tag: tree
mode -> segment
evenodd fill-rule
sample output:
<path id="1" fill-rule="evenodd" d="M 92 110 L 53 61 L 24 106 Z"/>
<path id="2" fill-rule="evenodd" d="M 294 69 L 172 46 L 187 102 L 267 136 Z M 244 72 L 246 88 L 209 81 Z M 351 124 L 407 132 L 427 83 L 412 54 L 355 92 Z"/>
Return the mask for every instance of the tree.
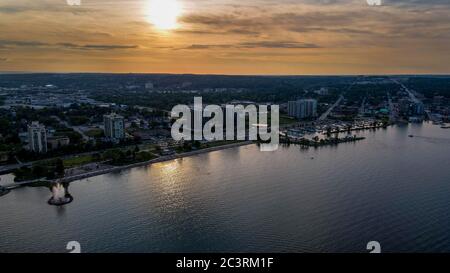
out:
<path id="1" fill-rule="evenodd" d="M 156 145 L 155 148 L 154 147 L 156 153 L 160 153 L 162 150 L 162 149 L 160 145 Z"/>
<path id="2" fill-rule="evenodd" d="M 58 158 L 55 163 L 55 171 L 57 175 L 57 176 L 62 177 L 64 177 L 65 171 L 64 163 L 62 159 Z"/>
<path id="3" fill-rule="evenodd" d="M 326 133 L 327 137 L 331 137 L 332 130 L 331 127 L 328 126 L 326 129 Z"/>
<path id="4" fill-rule="evenodd" d="M 101 159 L 101 154 L 99 153 L 96 153 L 92 154 L 92 160 L 95 161 L 100 161 Z"/>
<path id="5" fill-rule="evenodd" d="M 201 147 L 201 143 L 197 140 L 193 142 L 193 146 L 198 149 Z"/>
<path id="6" fill-rule="evenodd" d="M 39 178 L 45 176 L 47 171 L 46 170 L 43 166 L 39 165 L 35 165 L 37 166 L 33 166 L 32 171 L 33 176 L 37 178 Z"/>
<path id="7" fill-rule="evenodd" d="M 56 178 L 55 173 L 53 172 L 48 172 L 46 176 L 47 179 L 52 180 Z"/>

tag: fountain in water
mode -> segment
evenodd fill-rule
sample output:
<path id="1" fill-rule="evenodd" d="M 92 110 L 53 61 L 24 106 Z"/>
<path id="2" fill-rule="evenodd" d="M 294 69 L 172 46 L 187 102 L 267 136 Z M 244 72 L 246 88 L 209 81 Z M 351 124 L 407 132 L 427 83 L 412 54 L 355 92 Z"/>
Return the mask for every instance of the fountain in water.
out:
<path id="1" fill-rule="evenodd" d="M 73 201 L 73 197 L 68 192 L 67 187 L 60 183 L 57 183 L 52 186 L 51 192 L 52 190 L 52 196 L 48 201 L 49 205 L 61 206 L 69 203 Z"/>

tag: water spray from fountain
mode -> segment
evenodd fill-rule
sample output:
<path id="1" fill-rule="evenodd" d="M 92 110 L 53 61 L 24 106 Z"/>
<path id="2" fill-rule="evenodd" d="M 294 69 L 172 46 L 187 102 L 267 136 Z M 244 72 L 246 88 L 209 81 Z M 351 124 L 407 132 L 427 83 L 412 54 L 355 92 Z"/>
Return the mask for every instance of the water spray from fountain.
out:
<path id="1" fill-rule="evenodd" d="M 67 189 L 64 185 L 60 183 L 57 183 L 52 186 L 51 192 L 52 190 L 52 196 L 49 200 L 48 202 L 50 205 L 61 206 L 69 203 L 73 201 L 73 197 L 68 193 Z"/>

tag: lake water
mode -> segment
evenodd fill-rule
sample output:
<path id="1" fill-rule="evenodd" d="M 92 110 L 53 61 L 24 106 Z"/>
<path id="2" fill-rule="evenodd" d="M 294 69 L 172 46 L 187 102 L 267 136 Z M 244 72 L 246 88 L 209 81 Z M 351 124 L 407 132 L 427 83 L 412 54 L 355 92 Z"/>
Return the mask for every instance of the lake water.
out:
<path id="1" fill-rule="evenodd" d="M 383 252 L 450 252 L 450 131 L 428 124 L 406 126 L 362 132 L 367 138 L 363 141 L 316 149 L 302 150 L 297 146 L 283 147 L 275 152 L 260 152 L 256 145 L 252 145 L 208 153 L 74 182 L 68 188 L 75 201 L 63 207 L 49 206 L 46 201 L 52 196 L 48 188 L 20 188 L 0 198 L 0 252 L 65 252 L 66 243 L 74 240 L 80 242 L 83 252 L 350 252 L 367 252 L 366 245 L 369 241 L 380 241 Z"/>

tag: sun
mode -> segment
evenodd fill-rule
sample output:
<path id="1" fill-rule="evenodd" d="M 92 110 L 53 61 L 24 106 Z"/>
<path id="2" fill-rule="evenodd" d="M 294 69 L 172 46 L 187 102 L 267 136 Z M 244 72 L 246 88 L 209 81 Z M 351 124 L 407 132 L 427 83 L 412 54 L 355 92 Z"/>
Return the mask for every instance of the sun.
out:
<path id="1" fill-rule="evenodd" d="M 178 21 L 177 23 L 178 18 L 181 14 L 182 10 L 181 4 L 179 0 L 148 0 L 146 11 L 146 17 L 149 23 L 150 23 L 160 30 L 169 30 L 174 29 L 178 27 Z"/>

